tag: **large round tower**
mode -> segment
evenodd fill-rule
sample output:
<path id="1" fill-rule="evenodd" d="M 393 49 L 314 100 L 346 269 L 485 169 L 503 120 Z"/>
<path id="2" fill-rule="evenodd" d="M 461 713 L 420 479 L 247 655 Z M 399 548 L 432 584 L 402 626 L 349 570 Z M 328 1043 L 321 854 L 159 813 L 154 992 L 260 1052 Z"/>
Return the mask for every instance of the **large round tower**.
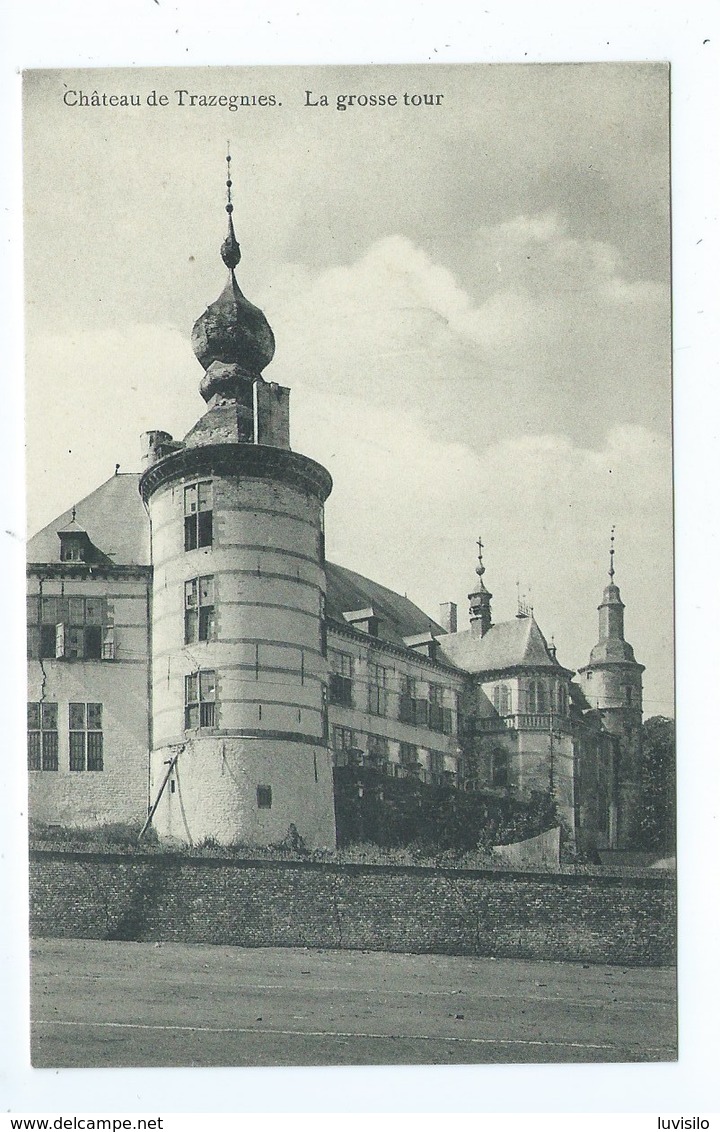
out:
<path id="1" fill-rule="evenodd" d="M 180 443 L 162 432 L 151 433 L 140 489 L 151 520 L 153 575 L 152 608 L 152 706 L 151 797 L 155 806 L 153 822 L 160 836 L 194 843 L 210 837 L 222 843 L 265 844 L 280 841 L 294 828 L 309 847 L 335 845 L 332 767 L 327 738 L 323 506 L 333 484 L 325 468 L 289 448 L 289 390 L 263 379 L 261 372 L 274 355 L 274 337 L 263 313 L 245 299 L 234 275 L 241 256 L 233 226 L 228 157 L 228 234 L 220 251 L 229 273 L 223 292 L 194 324 L 192 346 L 205 371 L 199 387 L 209 409 Z"/>
<path id="2" fill-rule="evenodd" d="M 602 718 L 605 728 L 617 739 L 614 794 L 616 801 L 610 822 L 610 840 L 620 848 L 635 848 L 637 839 L 639 814 L 642 730 L 642 674 L 645 668 L 635 660 L 633 648 L 624 638 L 624 607 L 619 589 L 614 583 L 614 532 L 611 537 L 609 583 L 604 590 L 603 599 L 599 607 L 599 640 L 592 650 L 588 665 L 578 670 L 585 695 L 592 708 L 596 709 Z"/>

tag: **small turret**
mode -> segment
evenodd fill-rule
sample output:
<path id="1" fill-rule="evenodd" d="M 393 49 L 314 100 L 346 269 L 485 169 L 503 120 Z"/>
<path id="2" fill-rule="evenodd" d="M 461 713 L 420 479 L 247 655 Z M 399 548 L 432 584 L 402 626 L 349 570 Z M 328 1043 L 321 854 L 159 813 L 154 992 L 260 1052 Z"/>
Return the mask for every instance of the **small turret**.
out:
<path id="1" fill-rule="evenodd" d="M 588 665 L 578 670 L 586 699 L 601 717 L 605 728 L 616 737 L 618 754 L 616 769 L 616 811 L 611 820 L 612 839 L 620 848 L 632 848 L 636 840 L 640 789 L 640 762 L 642 731 L 642 674 L 645 667 L 636 661 L 633 648 L 624 638 L 624 605 L 614 578 L 615 535 L 613 527 L 610 542 L 609 584 L 604 588 L 602 603 L 598 606 L 599 620 L 599 639 L 591 651 Z"/>
<path id="2" fill-rule="evenodd" d="M 478 564 L 474 570 L 480 579 L 479 584 L 468 596 L 470 607 L 469 611 L 471 632 L 484 636 L 491 627 L 491 600 L 493 595 L 487 590 L 482 579 L 485 572 L 482 556 L 483 544 L 479 537 L 477 541 L 478 551 Z"/>

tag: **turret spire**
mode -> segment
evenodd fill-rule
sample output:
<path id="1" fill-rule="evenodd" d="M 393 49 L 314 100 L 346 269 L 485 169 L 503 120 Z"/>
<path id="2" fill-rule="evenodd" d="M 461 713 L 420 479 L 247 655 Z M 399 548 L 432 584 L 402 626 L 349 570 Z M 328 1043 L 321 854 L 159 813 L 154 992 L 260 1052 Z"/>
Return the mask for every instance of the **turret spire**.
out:
<path id="1" fill-rule="evenodd" d="M 476 573 L 481 579 L 485 572 L 482 556 L 483 544 L 480 536 L 478 537 L 476 545 L 478 546 L 478 564 L 475 569 Z"/>
<path id="2" fill-rule="evenodd" d="M 206 372 L 200 384 L 200 391 L 205 400 L 212 404 L 233 402 L 244 405 L 250 412 L 253 382 L 262 381 L 261 372 L 273 358 L 275 347 L 274 336 L 264 314 L 243 295 L 235 277 L 235 270 L 242 257 L 234 229 L 231 166 L 231 156 L 229 152 L 226 157 L 227 168 L 225 185 L 227 196 L 225 207 L 229 228 L 220 249 L 221 257 L 230 274 L 221 295 L 194 324 L 192 335 L 193 350 Z"/>
<path id="3" fill-rule="evenodd" d="M 470 618 L 471 630 L 483 636 L 491 626 L 491 610 L 490 603 L 493 596 L 487 589 L 483 581 L 485 570 L 482 554 L 484 548 L 481 537 L 478 537 L 476 544 L 478 548 L 478 561 L 474 571 L 478 575 L 479 581 L 475 588 L 468 596 L 470 604 Z"/>
<path id="4" fill-rule="evenodd" d="M 231 156 L 228 143 L 228 153 L 226 157 L 227 167 L 227 178 L 226 182 L 227 196 L 226 210 L 228 217 L 228 233 L 221 246 L 221 259 L 232 273 L 239 263 L 241 258 L 241 251 L 235 234 L 232 216 L 234 209 L 232 201 Z"/>
<path id="5" fill-rule="evenodd" d="M 624 607 L 618 586 L 614 583 L 615 571 L 614 563 L 615 549 L 615 526 L 611 530 L 609 556 L 609 582 L 604 588 L 602 602 L 598 608 L 599 616 L 599 640 L 591 653 L 590 664 L 599 663 L 634 662 L 633 648 L 624 638 Z"/>

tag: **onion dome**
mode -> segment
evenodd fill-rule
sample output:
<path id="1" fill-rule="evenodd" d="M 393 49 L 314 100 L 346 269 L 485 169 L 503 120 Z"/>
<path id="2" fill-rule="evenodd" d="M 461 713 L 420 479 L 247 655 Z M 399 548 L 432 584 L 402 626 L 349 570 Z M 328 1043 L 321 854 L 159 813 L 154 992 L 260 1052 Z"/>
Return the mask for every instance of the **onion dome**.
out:
<path id="1" fill-rule="evenodd" d="M 191 337 L 194 353 L 206 371 L 200 385 L 200 392 L 207 402 L 217 395 L 227 398 L 237 397 L 244 385 L 258 379 L 274 354 L 275 342 L 272 330 L 263 312 L 247 300 L 234 277 L 241 255 L 232 220 L 233 206 L 231 198 L 230 158 L 228 154 L 227 198 L 228 233 L 221 247 L 221 256 L 229 271 L 228 281 L 218 299 L 207 308 L 194 325 Z"/>

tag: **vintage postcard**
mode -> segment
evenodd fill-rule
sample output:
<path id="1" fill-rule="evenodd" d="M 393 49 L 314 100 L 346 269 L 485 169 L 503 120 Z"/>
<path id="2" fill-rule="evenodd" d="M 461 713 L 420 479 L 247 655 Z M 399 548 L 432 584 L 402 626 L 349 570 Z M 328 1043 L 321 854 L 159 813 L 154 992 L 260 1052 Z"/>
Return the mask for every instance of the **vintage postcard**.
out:
<path id="1" fill-rule="evenodd" d="M 670 264 L 669 69 L 665 63 L 33 70 L 24 73 L 24 152 L 28 543 L 27 582 L 32 1062 L 37 1067 L 267 1066 L 672 1061 L 677 1057 Z"/>

